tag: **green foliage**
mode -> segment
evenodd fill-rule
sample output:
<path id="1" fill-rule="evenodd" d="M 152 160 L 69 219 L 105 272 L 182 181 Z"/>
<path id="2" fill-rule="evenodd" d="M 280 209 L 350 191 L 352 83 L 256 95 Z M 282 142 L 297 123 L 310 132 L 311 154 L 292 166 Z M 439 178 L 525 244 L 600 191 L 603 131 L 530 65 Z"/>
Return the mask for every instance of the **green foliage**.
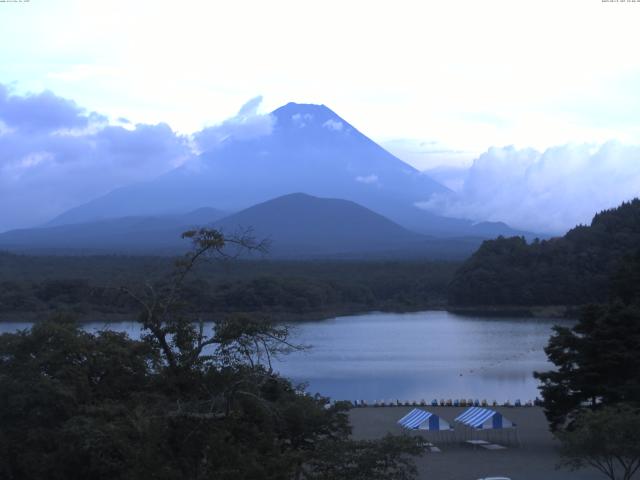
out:
<path id="1" fill-rule="evenodd" d="M 612 278 L 612 287 L 615 296 L 627 305 L 633 303 L 640 304 L 640 249 L 634 255 L 630 255 L 625 258 L 621 267 Z"/>
<path id="2" fill-rule="evenodd" d="M 128 407 L 137 403 L 136 398 L 151 384 L 150 372 L 158 357 L 145 343 L 132 341 L 122 334 L 106 331 L 95 335 L 84 332 L 68 317 L 60 317 L 35 325 L 31 330 L 0 336 L 0 422 L 2 429 L 0 440 L 0 465 L 6 465 L 3 478 L 107 478 L 112 472 L 110 465 L 121 452 L 117 447 L 123 433 L 121 421 L 125 426 Z M 96 455 L 104 456 L 102 460 L 92 457 Z M 83 455 L 87 448 L 92 454 Z"/>
<path id="3" fill-rule="evenodd" d="M 142 479 L 257 479 L 382 478 L 403 480 L 415 477 L 412 456 L 423 452 L 414 439 L 389 437 L 379 441 L 357 442 L 351 440 L 346 403 L 328 404 L 324 397 L 309 395 L 270 369 L 270 358 L 299 347 L 288 342 L 286 329 L 263 319 L 237 314 L 218 321 L 213 331 L 207 333 L 183 298 L 187 276 L 192 272 L 197 260 L 212 252 L 220 254 L 225 242 L 206 230 L 189 234 L 195 249 L 183 257 L 164 284 L 124 290 L 142 308 L 141 319 L 145 334 L 140 342 L 132 340 L 123 334 L 106 331 L 93 334 L 84 331 L 66 315 L 35 324 L 31 330 L 0 336 L 0 478 L 9 480 Z"/>
<path id="4" fill-rule="evenodd" d="M 391 262 L 249 261 L 237 260 L 214 264 L 200 263 L 185 281 L 181 297 L 187 309 L 204 314 L 243 312 L 267 312 L 275 316 L 286 315 L 288 319 L 323 316 L 357 311 L 418 309 L 445 303 L 447 286 L 459 264 L 442 262 L 404 261 Z M 17 319 L 36 313 L 41 317 L 56 311 L 71 311 L 86 319 L 132 316 L 138 309 L 138 304 L 118 287 L 125 284 L 133 288 L 142 284 L 148 284 L 160 291 L 173 273 L 170 267 L 170 259 L 158 257 L 37 257 L 0 254 L 0 313 L 4 318 Z"/>
<path id="5" fill-rule="evenodd" d="M 544 400 L 545 411 L 553 429 L 560 428 L 586 405 L 593 408 L 601 404 L 614 404 L 620 402 L 640 402 L 640 379 L 637 374 L 640 369 L 640 309 L 634 305 L 617 304 L 607 307 L 589 307 L 585 309 L 578 324 L 571 329 L 557 327 L 545 350 L 551 362 L 557 366 L 557 370 L 535 374 L 542 383 L 541 390 Z"/>
<path id="6" fill-rule="evenodd" d="M 556 370 L 535 374 L 542 383 L 541 390 L 544 400 L 545 411 L 553 429 L 561 428 L 585 407 L 595 408 L 602 404 L 608 405 L 623 402 L 640 403 L 640 349 L 640 304 L 638 295 L 628 293 L 637 289 L 637 285 L 629 286 L 623 279 L 635 279 L 640 273 L 640 256 L 635 255 L 614 277 L 611 303 L 603 306 L 591 306 L 584 308 L 579 321 L 573 328 L 557 327 L 545 350 L 550 361 L 557 366 Z"/>
<path id="7" fill-rule="evenodd" d="M 557 327 L 545 350 L 549 359 L 557 368 L 551 371 L 534 374 L 542 382 L 541 391 L 546 415 L 552 429 L 561 440 L 564 465 L 576 469 L 589 465 L 597 469 L 612 480 L 620 479 L 629 480 L 640 466 L 640 378 L 638 374 L 640 367 L 640 300 L 637 281 L 640 276 L 640 254 L 626 258 L 625 264 L 613 276 L 610 302 L 606 305 L 592 305 L 584 308 L 578 323 L 572 328 Z"/>
<path id="8" fill-rule="evenodd" d="M 625 257 L 636 252 L 640 243 L 640 200 L 635 199 L 614 209 L 601 212 L 594 217 L 590 226 L 578 226 L 567 233 L 564 237 L 541 241 L 535 241 L 528 245 L 522 237 L 502 238 L 484 242 L 475 254 L 457 271 L 449 289 L 449 303 L 457 305 L 582 305 L 594 302 L 606 302 L 609 296 L 610 277 L 620 266 Z"/>
<path id="9" fill-rule="evenodd" d="M 308 462 L 305 478 L 309 480 L 386 480 L 390 478 L 401 480 L 414 479 L 418 471 L 410 456 L 418 455 L 424 451 L 421 438 L 416 436 L 394 436 L 388 435 L 377 441 L 327 441 L 320 444 L 315 456 Z"/>
<path id="10" fill-rule="evenodd" d="M 636 409 L 623 404 L 613 407 L 606 407 L 596 411 L 585 411 L 576 420 L 571 430 L 559 433 L 559 437 L 562 443 L 563 464 L 573 469 L 578 469 L 588 465 L 595 468 L 612 480 L 630 480 L 640 466 L 640 412 Z"/>

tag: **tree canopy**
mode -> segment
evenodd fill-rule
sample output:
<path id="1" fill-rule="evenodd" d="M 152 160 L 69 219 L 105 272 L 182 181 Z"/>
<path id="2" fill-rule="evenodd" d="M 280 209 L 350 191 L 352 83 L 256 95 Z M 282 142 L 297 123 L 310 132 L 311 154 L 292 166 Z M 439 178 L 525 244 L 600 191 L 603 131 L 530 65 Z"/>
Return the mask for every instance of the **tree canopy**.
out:
<path id="1" fill-rule="evenodd" d="M 195 263 L 209 253 L 221 254 L 228 239 L 208 230 L 188 233 L 195 247 L 179 262 L 169 281 L 159 290 L 150 285 L 126 291 L 141 305 L 142 340 L 129 339 L 125 334 L 106 331 L 92 333 L 84 331 L 74 320 L 64 315 L 35 324 L 31 329 L 0 336 L 0 477 L 10 480 L 35 479 L 281 479 L 414 478 L 416 470 L 410 456 L 423 452 L 415 437 L 391 437 L 376 441 L 354 441 L 350 437 L 346 403 L 329 404 L 326 398 L 308 393 L 270 369 L 270 358 L 299 347 L 289 341 L 287 328 L 262 318 L 231 315 L 218 322 L 211 333 L 204 330 L 203 323 L 184 309 L 183 286 Z M 243 238 L 241 245 L 253 249 L 256 245 Z"/>
<path id="2" fill-rule="evenodd" d="M 602 305 L 591 305 L 584 308 L 579 320 L 572 328 L 557 327 L 545 350 L 549 359 L 557 368 L 551 371 L 535 374 L 540 381 L 546 413 L 553 429 L 561 428 L 575 416 L 583 407 L 594 408 L 600 405 L 615 404 L 623 402 L 640 403 L 640 348 L 640 297 L 637 283 L 633 283 L 640 273 L 640 253 L 626 258 L 623 266 L 613 277 L 610 303 Z"/>
<path id="3" fill-rule="evenodd" d="M 624 257 L 635 253 L 640 243 L 640 199 L 635 199 L 614 209 L 604 211 L 595 215 L 589 226 L 577 226 L 562 237 L 528 243 L 521 237 L 503 238 L 485 241 L 474 255 L 464 263 L 456 273 L 449 287 L 449 303 L 456 305 L 583 305 L 595 302 L 606 302 L 610 295 L 610 278 L 620 267 Z"/>
<path id="4" fill-rule="evenodd" d="M 571 430 L 560 434 L 562 445 L 563 464 L 573 469 L 581 468 L 586 465 L 593 467 L 602 473 L 611 480 L 630 480 L 640 468 L 640 410 L 624 405 L 611 406 L 595 411 L 588 411 L 582 413 Z"/>
<path id="5" fill-rule="evenodd" d="M 446 304 L 447 286 L 459 264 L 447 262 L 389 260 L 369 261 L 319 261 L 250 260 L 244 257 L 232 262 L 201 262 L 185 281 L 182 291 L 185 308 L 209 316 L 223 316 L 229 313 L 267 313 L 274 318 L 300 319 L 319 318 L 364 311 L 381 310 L 397 311 L 423 309 Z M 147 282 L 157 289 L 166 282 L 174 266 L 170 257 L 132 256 L 31 256 L 0 253 L 0 315 L 4 318 L 42 318 L 53 312 L 62 311 L 72 312 L 82 320 L 111 319 L 136 315 L 140 305 L 118 287 L 124 285 L 134 287 Z"/>
<path id="6" fill-rule="evenodd" d="M 585 308 L 577 324 L 571 328 L 557 327 L 545 350 L 550 361 L 556 366 L 555 370 L 535 374 L 540 381 L 545 413 L 552 429 L 561 440 L 564 463 L 574 469 L 590 464 L 612 480 L 620 479 L 629 480 L 640 467 L 640 351 L 640 298 L 637 280 L 640 275 L 640 253 L 626 258 L 622 267 L 613 276 L 610 302 L 603 305 L 591 305 Z"/>

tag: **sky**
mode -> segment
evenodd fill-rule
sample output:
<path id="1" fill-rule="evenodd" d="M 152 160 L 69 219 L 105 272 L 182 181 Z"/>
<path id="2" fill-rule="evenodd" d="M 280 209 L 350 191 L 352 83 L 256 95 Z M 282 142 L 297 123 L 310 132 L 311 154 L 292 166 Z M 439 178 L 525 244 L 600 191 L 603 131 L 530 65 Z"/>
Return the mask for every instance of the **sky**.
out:
<path id="1" fill-rule="evenodd" d="M 640 145 L 640 54 L 640 2 L 604 2 L 600 0 L 516 0 L 383 2 L 363 1 L 149 1 L 34 0 L 17 3 L 0 3 L 0 81 L 6 98 L 34 98 L 46 91 L 73 103 L 88 120 L 66 129 L 117 127 L 123 139 L 137 130 L 138 139 L 163 130 L 168 149 L 156 164 L 146 149 L 137 171 L 128 162 L 122 173 L 111 173 L 98 185 L 84 183 L 87 192 L 52 201 L 31 217 L 16 212 L 12 221 L 0 206 L 0 229 L 31 224 L 72 203 L 132 181 L 139 181 L 162 172 L 185 159 L 182 150 L 194 133 L 232 118 L 246 102 L 259 96 L 258 113 L 266 113 L 290 101 L 325 104 L 368 136 L 420 170 L 427 170 L 457 190 L 457 197 L 425 203 L 425 208 L 443 208 L 471 218 L 484 212 L 477 204 L 492 191 L 470 194 L 473 176 L 499 151 L 538 152 L 532 165 L 553 157 L 551 172 L 567 172 L 562 159 L 545 152 L 564 148 L 589 159 L 611 141 L 635 155 L 634 145 Z M 6 154 L 1 152 L 0 200 L 16 202 L 33 194 L 18 177 L 15 158 L 9 169 Z M 611 161 L 617 177 L 637 179 L 638 156 Z M 23 151 L 19 168 L 46 164 L 47 150 Z M 507 173 L 499 182 L 512 184 L 514 174 L 524 186 L 528 170 L 501 163 Z M 592 182 L 594 176 L 583 171 L 592 161 L 573 162 L 569 172 Z M 551 228 L 559 231 L 586 216 L 562 216 Z M 590 209 L 610 206 L 622 196 L 617 194 L 589 204 Z M 505 218 L 509 203 L 493 206 L 491 217 Z M 73 175 L 79 169 L 70 167 L 46 175 Z M 102 169 L 109 150 L 94 153 Z M 4 121 L 0 134 L 13 128 Z M 595 186 L 583 187 L 578 199 Z M 121 154 L 133 158 L 132 151 Z"/>

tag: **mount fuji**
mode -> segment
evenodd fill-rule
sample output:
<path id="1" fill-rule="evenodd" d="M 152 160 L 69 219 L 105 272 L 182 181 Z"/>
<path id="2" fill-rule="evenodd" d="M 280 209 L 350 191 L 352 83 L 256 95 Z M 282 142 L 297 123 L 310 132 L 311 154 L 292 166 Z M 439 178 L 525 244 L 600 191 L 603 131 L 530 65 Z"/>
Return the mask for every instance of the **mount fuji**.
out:
<path id="1" fill-rule="evenodd" d="M 501 223 L 474 224 L 468 220 L 447 218 L 423 211 L 415 206 L 416 202 L 428 200 L 433 194 L 449 192 L 447 188 L 391 154 L 324 105 L 290 103 L 270 112 L 271 128 L 251 137 L 231 135 L 204 151 L 193 160 L 153 180 L 120 188 L 61 214 L 51 222 L 51 226 L 97 221 L 117 217 L 180 214 L 207 206 L 229 212 L 238 211 L 283 195 L 299 191 L 314 196 L 350 200 L 383 215 L 406 228 L 421 233 L 436 236 L 491 236 L 520 234 Z"/>

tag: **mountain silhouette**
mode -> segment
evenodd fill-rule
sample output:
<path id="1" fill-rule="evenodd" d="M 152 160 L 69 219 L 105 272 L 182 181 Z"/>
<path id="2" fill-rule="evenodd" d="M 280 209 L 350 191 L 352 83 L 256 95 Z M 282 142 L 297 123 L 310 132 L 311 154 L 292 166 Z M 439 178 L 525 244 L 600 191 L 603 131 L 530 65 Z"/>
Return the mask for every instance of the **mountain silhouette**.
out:
<path id="1" fill-rule="evenodd" d="M 449 192 L 447 188 L 391 154 L 324 105 L 288 103 L 270 113 L 272 129 L 252 136 L 232 134 L 210 147 L 204 142 L 205 151 L 193 160 L 153 180 L 124 187 L 65 212 L 53 220 L 49 225 L 59 225 L 121 217 L 178 214 L 206 206 L 232 212 L 293 192 L 302 192 L 315 196 L 350 200 L 381 214 L 409 229 L 424 234 L 438 236 L 479 236 L 491 238 L 501 235 L 532 235 L 514 230 L 501 223 L 474 223 L 468 220 L 447 218 L 416 208 L 415 203 L 427 200 L 434 194 Z"/>
<path id="2" fill-rule="evenodd" d="M 423 236 L 409 231 L 380 215 L 353 202 L 344 200 L 319 198 L 304 194 L 298 193 L 279 197 L 251 207 L 216 222 L 213 226 L 229 233 L 238 232 L 250 226 L 256 238 L 268 238 L 271 242 L 271 253 L 280 256 L 294 256 L 298 253 L 313 254 L 367 252 L 405 248 L 425 240 Z"/>
<path id="3" fill-rule="evenodd" d="M 351 201 L 314 197 L 300 192 L 275 198 L 222 218 L 221 212 L 211 209 L 201 209 L 187 214 L 155 217 L 135 216 L 12 231 L 0 235 L 0 248 L 27 253 L 110 253 L 145 254 L 177 254 L 189 248 L 189 243 L 181 238 L 181 233 L 188 229 L 203 226 L 219 229 L 229 236 L 244 234 L 248 228 L 257 240 L 269 240 L 268 258 L 437 258 L 458 259 L 467 257 L 481 244 L 482 238 L 444 239 L 426 236 L 410 231 L 381 215 Z"/>
<path id="4" fill-rule="evenodd" d="M 13 230 L 0 234 L 0 248 L 15 251 L 31 253 L 84 253 L 130 253 L 134 254 L 155 253 L 173 253 L 186 250 L 190 245 L 181 239 L 181 233 L 191 228 L 211 224 L 226 214 L 213 208 L 202 208 L 181 215 L 147 216 L 134 216 L 97 220 L 88 222 Z"/>

